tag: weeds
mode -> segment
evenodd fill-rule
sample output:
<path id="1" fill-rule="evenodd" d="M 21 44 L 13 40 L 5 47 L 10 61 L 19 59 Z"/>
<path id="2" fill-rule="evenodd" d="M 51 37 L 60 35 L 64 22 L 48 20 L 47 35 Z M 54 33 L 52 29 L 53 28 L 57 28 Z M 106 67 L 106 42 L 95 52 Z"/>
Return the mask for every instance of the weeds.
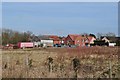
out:
<path id="1" fill-rule="evenodd" d="M 36 78 L 46 78 L 50 77 L 61 78 L 76 78 L 74 77 L 81 78 L 106 78 L 113 77 L 117 78 L 120 76 L 118 76 L 120 72 L 120 65 L 118 61 L 117 48 L 103 47 L 88 47 L 86 48 L 82 47 L 80 48 L 51 48 L 36 50 L 14 50 L 6 50 L 4 51 L 3 49 L 3 56 L 2 54 L 3 62 L 3 68 L 4 68 L 2 72 L 3 78 L 29 78 L 27 77 Z M 110 59 L 112 64 L 110 67 Z M 9 57 L 7 60 L 6 57 L 9 56 Z M 77 58 L 74 57 L 78 56 L 77 57 Z M 27 65 L 28 67 L 28 68 L 26 67 Z M 9 69 L 8 67 L 9 65 Z"/>

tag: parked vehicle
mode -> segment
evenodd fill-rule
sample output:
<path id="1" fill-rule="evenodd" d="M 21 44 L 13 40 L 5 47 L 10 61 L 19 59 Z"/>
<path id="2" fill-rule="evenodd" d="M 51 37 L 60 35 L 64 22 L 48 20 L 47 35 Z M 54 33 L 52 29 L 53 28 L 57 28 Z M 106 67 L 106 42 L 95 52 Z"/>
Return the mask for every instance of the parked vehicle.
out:
<path id="1" fill-rule="evenodd" d="M 18 48 L 33 48 L 34 46 L 33 42 L 20 42 L 16 45 L 18 45 Z"/>
<path id="2" fill-rule="evenodd" d="M 59 44 L 54 44 L 54 47 L 61 47 L 63 45 Z"/>

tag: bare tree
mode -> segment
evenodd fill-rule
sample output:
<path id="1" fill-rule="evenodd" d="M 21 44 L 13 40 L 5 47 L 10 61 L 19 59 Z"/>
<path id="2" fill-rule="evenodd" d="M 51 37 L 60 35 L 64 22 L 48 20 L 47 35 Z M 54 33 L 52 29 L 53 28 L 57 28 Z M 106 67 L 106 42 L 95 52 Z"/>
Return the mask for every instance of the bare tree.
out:
<path id="1" fill-rule="evenodd" d="M 97 33 L 97 38 L 100 39 L 102 35 L 103 37 L 103 34 L 101 33 Z"/>
<path id="2" fill-rule="evenodd" d="M 116 36 L 115 33 L 109 32 L 105 34 L 105 36 L 109 36 L 114 37 Z"/>
<path id="3" fill-rule="evenodd" d="M 115 33 L 109 32 L 107 33 L 97 33 L 97 38 L 100 39 L 102 37 L 100 36 L 105 36 L 116 37 Z"/>

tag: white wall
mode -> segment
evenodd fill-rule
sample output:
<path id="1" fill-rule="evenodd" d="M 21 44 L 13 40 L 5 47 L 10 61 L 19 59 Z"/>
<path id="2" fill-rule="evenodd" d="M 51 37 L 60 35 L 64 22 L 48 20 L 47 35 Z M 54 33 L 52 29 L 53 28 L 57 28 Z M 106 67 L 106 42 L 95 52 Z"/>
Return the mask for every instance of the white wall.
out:
<path id="1" fill-rule="evenodd" d="M 41 40 L 41 43 L 53 43 L 53 40 Z"/>
<path id="2" fill-rule="evenodd" d="M 117 44 L 115 43 L 109 43 L 109 46 L 115 46 Z"/>
<path id="3" fill-rule="evenodd" d="M 93 37 L 90 42 L 90 44 L 94 44 L 94 40 L 95 40 L 97 39 Z"/>
<path id="4" fill-rule="evenodd" d="M 44 46 L 53 46 L 53 40 L 41 40 L 41 42 L 43 45 Z"/>
<path id="5" fill-rule="evenodd" d="M 41 42 L 34 42 L 34 46 L 37 46 L 41 44 Z"/>

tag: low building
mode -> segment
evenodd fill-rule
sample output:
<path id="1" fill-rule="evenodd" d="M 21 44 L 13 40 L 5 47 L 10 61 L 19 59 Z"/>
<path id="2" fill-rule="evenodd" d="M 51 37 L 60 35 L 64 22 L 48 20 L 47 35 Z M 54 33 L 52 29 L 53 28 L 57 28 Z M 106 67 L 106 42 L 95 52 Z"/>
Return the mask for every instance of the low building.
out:
<path id="1" fill-rule="evenodd" d="M 108 45 L 113 47 L 116 46 L 116 43 L 109 43 Z"/>
<path id="2" fill-rule="evenodd" d="M 59 37 L 55 35 L 50 35 L 49 38 L 53 40 L 53 44 L 61 44 L 61 41 Z"/>
<path id="3" fill-rule="evenodd" d="M 41 44 L 43 44 L 43 46 L 52 47 L 53 45 L 53 40 L 49 39 L 41 39 Z"/>

